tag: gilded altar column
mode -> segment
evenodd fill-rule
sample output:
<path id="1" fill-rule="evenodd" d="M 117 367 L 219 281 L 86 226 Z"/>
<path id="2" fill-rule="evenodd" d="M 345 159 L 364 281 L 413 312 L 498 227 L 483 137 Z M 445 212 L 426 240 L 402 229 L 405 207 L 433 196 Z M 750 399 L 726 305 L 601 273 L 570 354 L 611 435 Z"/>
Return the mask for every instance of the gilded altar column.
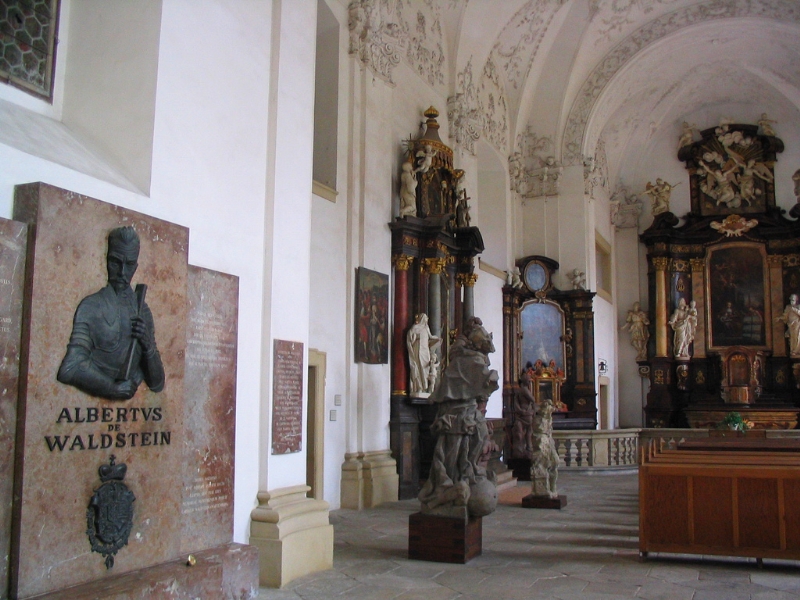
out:
<path id="1" fill-rule="evenodd" d="M 768 325 L 772 327 L 772 351 L 774 357 L 783 357 L 787 356 L 785 337 L 785 326 L 784 322 L 777 319 L 782 314 L 784 309 L 783 268 L 784 257 L 779 255 L 768 255 L 767 259 L 769 272 L 770 294 L 769 300 L 772 314 L 772 323 Z"/>
<path id="2" fill-rule="evenodd" d="M 476 273 L 463 274 L 464 294 L 462 324 L 462 328 L 467 319 L 474 316 L 474 287 L 478 277 Z"/>
<path id="3" fill-rule="evenodd" d="M 668 316 L 667 271 L 669 259 L 665 257 L 653 257 L 652 262 L 655 269 L 655 286 L 656 290 L 655 311 L 656 357 L 668 357 Z"/>
<path id="4" fill-rule="evenodd" d="M 394 322 L 392 345 L 392 361 L 393 395 L 407 396 L 408 374 L 405 335 L 409 322 L 408 276 L 413 257 L 402 254 L 392 258 L 395 267 Z"/>
<path id="5" fill-rule="evenodd" d="M 428 313 L 430 330 L 433 335 L 438 337 L 442 337 L 441 293 L 441 275 L 444 270 L 447 260 L 446 258 L 425 258 L 421 267 L 428 275 Z"/>
<path id="6" fill-rule="evenodd" d="M 706 312 L 704 308 L 706 304 L 704 272 L 705 260 L 701 258 L 690 259 L 692 282 L 692 299 L 695 301 L 697 309 L 697 322 L 693 344 L 693 358 L 706 358 Z"/>

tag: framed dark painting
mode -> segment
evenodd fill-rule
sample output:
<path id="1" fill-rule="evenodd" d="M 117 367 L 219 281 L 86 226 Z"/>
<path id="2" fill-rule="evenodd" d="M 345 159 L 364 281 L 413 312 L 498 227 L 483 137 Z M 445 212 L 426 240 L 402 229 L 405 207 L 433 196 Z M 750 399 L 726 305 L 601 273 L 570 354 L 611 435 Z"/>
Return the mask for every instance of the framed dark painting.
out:
<path id="1" fill-rule="evenodd" d="M 531 301 L 524 304 L 519 313 L 519 331 L 523 333 L 520 348 L 521 355 L 519 364 L 524 368 L 528 362 L 535 364 L 537 360 L 541 360 L 545 365 L 549 365 L 551 360 L 555 362 L 555 366 L 563 371 L 565 367 L 565 352 L 562 337 L 564 333 L 564 314 L 558 304 L 550 301 Z"/>
<path id="2" fill-rule="evenodd" d="M 388 275 L 373 271 L 359 266 L 356 270 L 355 361 L 373 364 L 388 364 L 389 285 L 389 279 Z"/>
<path id="3" fill-rule="evenodd" d="M 706 274 L 707 297 L 706 316 L 709 334 L 708 347 L 713 350 L 737 345 L 765 349 L 771 346 L 771 320 L 770 305 L 766 293 L 769 288 L 765 249 L 762 244 L 745 242 L 734 242 L 707 249 Z"/>

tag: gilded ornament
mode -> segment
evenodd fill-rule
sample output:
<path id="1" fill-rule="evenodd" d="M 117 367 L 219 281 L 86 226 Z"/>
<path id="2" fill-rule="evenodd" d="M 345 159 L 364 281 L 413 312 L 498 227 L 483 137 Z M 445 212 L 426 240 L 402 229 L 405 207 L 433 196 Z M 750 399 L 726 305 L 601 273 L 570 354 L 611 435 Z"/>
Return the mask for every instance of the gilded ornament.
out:
<path id="1" fill-rule="evenodd" d="M 402 254 L 400 255 L 396 255 L 392 257 L 392 261 L 396 269 L 400 271 L 408 271 L 414 259 L 414 257 Z"/>
<path id="2" fill-rule="evenodd" d="M 705 259 L 701 259 L 690 259 L 691 271 L 694 272 L 703 271 L 705 266 Z"/>
<path id="3" fill-rule="evenodd" d="M 654 257 L 650 260 L 657 271 L 666 271 L 668 267 L 669 263 L 669 259 L 666 257 Z"/>

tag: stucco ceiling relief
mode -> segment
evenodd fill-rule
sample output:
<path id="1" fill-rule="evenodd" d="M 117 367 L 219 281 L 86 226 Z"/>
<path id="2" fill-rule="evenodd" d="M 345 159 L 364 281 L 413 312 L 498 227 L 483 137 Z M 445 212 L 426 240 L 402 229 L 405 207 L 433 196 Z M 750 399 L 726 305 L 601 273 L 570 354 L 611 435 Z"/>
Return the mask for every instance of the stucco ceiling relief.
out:
<path id="1" fill-rule="evenodd" d="M 611 222 L 617 229 L 638 228 L 639 218 L 642 212 L 643 202 L 637 195 L 630 192 L 627 187 L 623 185 L 619 185 L 611 197 L 610 208 L 610 216 Z"/>
<path id="2" fill-rule="evenodd" d="M 446 61 L 441 21 L 441 11 L 437 3 L 431 1 L 420 3 L 409 0 L 354 0 L 348 6 L 350 39 L 349 52 L 358 56 L 359 60 L 380 78 L 393 83 L 392 72 L 403 57 L 417 74 L 431 86 L 445 86 L 445 65 Z M 403 9 L 413 18 L 412 22 L 407 21 Z"/>
<path id="3" fill-rule="evenodd" d="M 484 120 L 477 88 L 473 82 L 472 63 L 470 59 L 462 72 L 457 75 L 456 94 L 448 98 L 447 111 L 450 133 L 456 146 L 463 148 L 471 154 L 475 154 L 474 142 L 479 139 L 484 127 Z"/>
<path id="4" fill-rule="evenodd" d="M 593 70 L 577 95 L 569 114 L 562 139 L 562 157 L 565 165 L 581 164 L 582 149 L 586 142 L 587 125 L 595 103 L 611 80 L 637 53 L 658 40 L 683 28 L 710 20 L 729 18 L 754 17 L 771 19 L 783 22 L 800 22 L 800 4 L 791 0 L 711 0 L 682 8 L 655 18 L 631 34 L 610 51 Z"/>
<path id="5" fill-rule="evenodd" d="M 508 150 L 508 110 L 503 85 L 497 68 L 490 58 L 485 65 L 479 86 L 479 96 L 480 106 L 485 118 L 484 123 L 484 133 L 487 139 L 504 155 Z"/>

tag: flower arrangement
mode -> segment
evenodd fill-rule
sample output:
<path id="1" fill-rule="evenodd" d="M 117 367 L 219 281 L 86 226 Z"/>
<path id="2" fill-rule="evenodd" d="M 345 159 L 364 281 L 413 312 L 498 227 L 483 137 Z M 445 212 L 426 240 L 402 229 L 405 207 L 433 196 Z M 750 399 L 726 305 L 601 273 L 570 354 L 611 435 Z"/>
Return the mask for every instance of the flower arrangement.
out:
<path id="1" fill-rule="evenodd" d="M 735 431 L 740 431 L 744 432 L 753 428 L 753 424 L 751 421 L 744 419 L 739 412 L 729 412 L 723 420 L 717 426 L 718 429 L 725 429 Z"/>

